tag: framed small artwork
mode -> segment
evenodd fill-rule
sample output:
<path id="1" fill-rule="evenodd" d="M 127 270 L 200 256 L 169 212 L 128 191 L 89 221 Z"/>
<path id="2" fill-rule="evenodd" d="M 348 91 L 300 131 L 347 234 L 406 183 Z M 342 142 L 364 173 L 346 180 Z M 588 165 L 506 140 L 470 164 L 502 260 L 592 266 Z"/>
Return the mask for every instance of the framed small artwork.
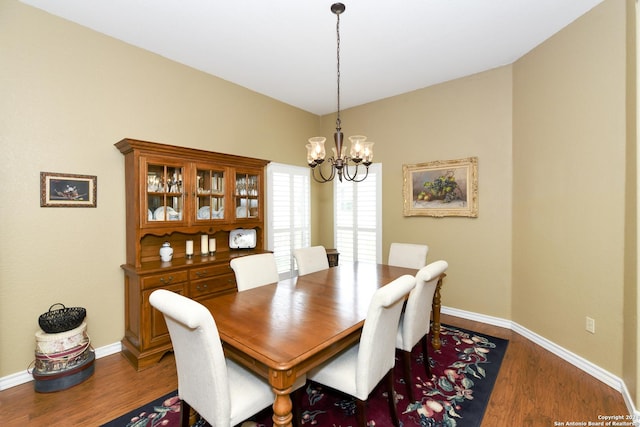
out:
<path id="1" fill-rule="evenodd" d="M 478 217 L 478 186 L 477 157 L 463 159 L 436 161 L 411 165 L 403 165 L 403 197 L 404 201 L 403 216 L 425 216 L 440 217 L 451 216 Z"/>
<path id="2" fill-rule="evenodd" d="M 44 172 L 40 172 L 40 207 L 97 207 L 97 176 Z"/>

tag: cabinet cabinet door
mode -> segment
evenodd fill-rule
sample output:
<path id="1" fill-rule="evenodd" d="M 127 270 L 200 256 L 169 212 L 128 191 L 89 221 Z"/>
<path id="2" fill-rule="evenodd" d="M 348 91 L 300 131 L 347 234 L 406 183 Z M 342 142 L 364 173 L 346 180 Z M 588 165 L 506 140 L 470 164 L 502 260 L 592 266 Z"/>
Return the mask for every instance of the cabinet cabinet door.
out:
<path id="1" fill-rule="evenodd" d="M 141 328 L 142 348 L 146 349 L 157 346 L 168 344 L 171 342 L 167 326 L 163 314 L 152 306 L 149 301 L 149 296 L 155 289 L 150 289 L 142 292 L 142 309 Z M 186 283 L 162 287 L 162 289 L 166 289 L 182 295 L 186 294 L 185 289 Z"/>
<path id="2" fill-rule="evenodd" d="M 193 217 L 189 219 L 193 223 L 197 223 L 205 221 L 223 222 L 227 216 L 228 218 L 225 194 L 228 185 L 227 180 L 228 172 L 226 168 L 203 164 L 195 164 L 195 191 L 194 196 L 195 204 L 193 212 Z"/>
<path id="3" fill-rule="evenodd" d="M 160 158 L 149 158 L 141 157 L 141 172 L 142 176 L 140 182 L 143 198 L 141 217 L 141 227 L 175 227 L 186 224 L 185 211 L 185 198 L 184 191 L 187 168 L 185 164 Z"/>
<path id="4" fill-rule="evenodd" d="M 235 174 L 234 187 L 234 215 L 237 220 L 247 219 L 256 220 L 262 218 L 262 194 L 263 190 L 262 185 L 261 175 L 259 171 L 249 171 L 237 170 Z"/>

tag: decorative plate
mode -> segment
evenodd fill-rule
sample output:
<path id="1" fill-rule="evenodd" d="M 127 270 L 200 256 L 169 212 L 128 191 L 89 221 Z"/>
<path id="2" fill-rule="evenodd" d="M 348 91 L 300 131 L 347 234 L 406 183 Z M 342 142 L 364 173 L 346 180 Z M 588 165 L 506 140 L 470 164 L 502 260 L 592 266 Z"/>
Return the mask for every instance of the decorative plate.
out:
<path id="1" fill-rule="evenodd" d="M 237 229 L 231 231 L 229 235 L 229 246 L 231 249 L 252 248 L 256 247 L 256 229 Z"/>
<path id="2" fill-rule="evenodd" d="M 199 209 L 198 208 L 197 217 L 199 219 L 209 219 L 210 217 L 210 207 L 208 206 L 204 206 Z"/>
<path id="3" fill-rule="evenodd" d="M 167 207 L 164 206 L 157 208 L 154 213 L 154 216 L 155 220 L 177 220 L 181 217 L 180 216 L 172 207 Z M 165 208 L 166 210 L 167 216 L 165 219 L 164 212 Z"/>

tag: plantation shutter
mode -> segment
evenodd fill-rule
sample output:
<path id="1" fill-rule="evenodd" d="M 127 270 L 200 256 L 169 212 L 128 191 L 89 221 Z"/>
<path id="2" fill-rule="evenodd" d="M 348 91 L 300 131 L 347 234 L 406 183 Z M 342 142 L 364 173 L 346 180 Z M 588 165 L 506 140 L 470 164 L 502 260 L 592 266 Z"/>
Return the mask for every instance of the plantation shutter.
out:
<path id="1" fill-rule="evenodd" d="M 274 252 L 280 278 L 286 278 L 292 275 L 294 270 L 293 249 L 310 246 L 310 180 L 308 168 L 276 163 L 269 163 L 267 170 L 267 248 Z"/>
<path id="2" fill-rule="evenodd" d="M 334 240 L 336 248 L 340 254 L 340 260 L 376 263 L 381 262 L 381 212 L 382 200 L 381 191 L 382 171 L 381 164 L 377 163 L 369 166 L 369 174 L 364 181 L 356 183 L 347 181 L 341 182 L 334 180 L 334 214 L 335 220 L 334 233 Z"/>

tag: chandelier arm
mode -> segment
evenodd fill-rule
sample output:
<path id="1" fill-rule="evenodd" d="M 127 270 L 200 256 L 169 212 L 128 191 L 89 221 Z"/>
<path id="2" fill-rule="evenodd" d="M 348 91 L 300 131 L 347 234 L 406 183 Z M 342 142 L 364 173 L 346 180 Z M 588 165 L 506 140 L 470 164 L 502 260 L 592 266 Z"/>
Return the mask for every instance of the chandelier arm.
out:
<path id="1" fill-rule="evenodd" d="M 325 183 L 329 181 L 322 179 L 318 179 L 316 176 L 315 169 L 312 169 L 312 177 L 314 180 L 315 181 L 319 183 Z"/>
<path id="2" fill-rule="evenodd" d="M 351 165 L 349 165 L 349 159 L 347 156 L 345 159 L 344 170 L 344 174 L 345 178 L 349 181 L 354 181 L 352 180 L 356 177 L 354 175 L 353 178 L 349 172 L 349 170 Z M 355 172 L 357 176 L 357 166 L 356 164 L 356 168 Z"/>
<path id="3" fill-rule="evenodd" d="M 366 167 L 365 173 L 364 178 L 363 176 L 360 180 L 354 181 L 357 182 L 361 182 L 365 180 L 368 176 L 368 167 Z"/>
<path id="4" fill-rule="evenodd" d="M 358 168 L 359 164 L 357 163 L 356 162 L 355 167 L 354 174 L 352 175 L 348 172 L 349 168 L 347 166 L 346 168 L 345 175 L 347 180 L 356 183 L 364 181 L 367 178 L 368 174 L 368 166 L 365 166 L 366 168 L 365 176 L 360 179 L 356 179 L 358 175 Z"/>
<path id="5" fill-rule="evenodd" d="M 312 177 L 314 180 L 315 181 L 319 183 L 325 183 L 329 181 L 322 177 L 322 173 L 320 172 L 321 179 L 319 179 L 316 175 L 316 168 L 312 169 Z"/>
<path id="6" fill-rule="evenodd" d="M 329 176 L 330 177 L 324 177 L 326 176 L 322 173 L 322 169 L 319 165 L 318 168 L 318 172 L 322 180 L 318 180 L 315 176 L 315 168 L 313 176 L 316 181 L 319 182 L 323 183 L 328 182 L 334 179 L 336 170 L 334 163 L 333 158 L 329 158 L 329 162 L 331 166 L 330 170 L 331 172 Z"/>
<path id="7" fill-rule="evenodd" d="M 353 160 L 350 157 L 346 157 L 345 160 L 345 175 L 347 179 L 348 180 L 354 182 L 359 182 L 354 179 L 357 177 L 358 171 L 358 163 L 354 163 L 354 165 L 349 165 L 349 161 Z M 349 172 L 350 166 L 354 166 L 355 166 L 354 173 L 352 176 Z"/>

